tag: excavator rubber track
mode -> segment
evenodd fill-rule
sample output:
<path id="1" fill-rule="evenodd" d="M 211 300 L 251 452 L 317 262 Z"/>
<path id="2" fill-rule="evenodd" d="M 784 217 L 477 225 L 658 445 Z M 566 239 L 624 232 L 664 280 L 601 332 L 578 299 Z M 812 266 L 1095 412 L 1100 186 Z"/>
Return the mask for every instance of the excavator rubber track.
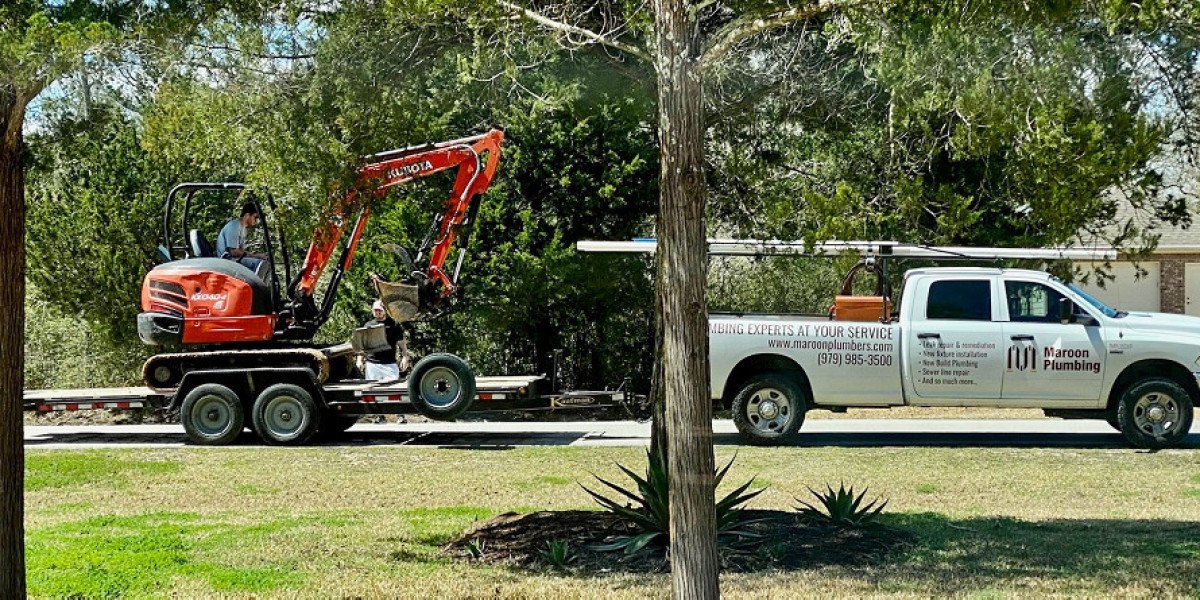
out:
<path id="1" fill-rule="evenodd" d="M 143 379 L 147 387 L 159 392 L 172 392 L 189 372 L 219 369 L 294 368 L 306 368 L 312 370 L 318 384 L 332 383 L 348 377 L 356 353 L 350 343 L 326 347 L 311 347 L 221 350 L 169 353 L 154 355 L 143 364 Z"/>

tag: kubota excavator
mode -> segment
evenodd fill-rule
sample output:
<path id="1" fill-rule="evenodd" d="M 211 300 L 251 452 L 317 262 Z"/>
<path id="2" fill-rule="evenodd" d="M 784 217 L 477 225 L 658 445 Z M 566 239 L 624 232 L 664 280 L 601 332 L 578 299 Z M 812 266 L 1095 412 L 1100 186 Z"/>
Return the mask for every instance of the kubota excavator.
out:
<path id="1" fill-rule="evenodd" d="M 282 233 L 278 245 L 272 243 L 265 210 L 259 210 L 272 273 L 263 278 L 234 260 L 216 256 L 201 231 L 186 229 L 194 194 L 206 191 L 250 192 L 243 183 L 181 184 L 170 192 L 166 205 L 161 263 L 146 274 L 141 293 L 142 312 L 138 316 L 138 334 L 146 344 L 189 348 L 153 356 L 143 365 L 145 384 L 158 390 L 191 388 L 198 382 L 233 377 L 266 377 L 261 384 L 252 384 L 246 395 L 294 370 L 317 385 L 344 377 L 353 351 L 349 344 L 318 348 L 310 342 L 329 317 L 341 279 L 350 268 L 374 204 L 392 188 L 448 169 L 457 169 L 453 190 L 414 258 L 398 246 L 390 245 L 402 267 L 401 280 L 393 282 L 372 274 L 372 280 L 390 315 L 398 321 L 413 321 L 445 308 L 456 292 L 468 230 L 461 229 L 475 218 L 480 196 L 489 188 L 499 163 L 503 132 L 495 128 L 482 135 L 390 151 L 368 157 L 359 169 L 356 185 L 334 198 L 316 229 L 301 266 L 293 278 Z M 172 228 L 172 209 L 179 194 L 184 194 L 183 229 L 188 234 L 184 243 L 176 243 Z M 457 241 L 460 255 L 451 273 L 445 265 Z M 316 288 L 332 261 L 333 267 L 318 303 Z M 275 280 L 276 267 L 282 267 L 286 287 L 282 292 Z"/>

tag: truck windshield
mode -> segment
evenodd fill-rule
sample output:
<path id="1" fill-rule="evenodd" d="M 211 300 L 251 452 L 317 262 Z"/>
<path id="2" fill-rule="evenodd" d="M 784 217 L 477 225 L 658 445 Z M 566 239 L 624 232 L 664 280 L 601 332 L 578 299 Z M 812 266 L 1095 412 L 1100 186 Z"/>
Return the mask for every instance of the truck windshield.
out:
<path id="1" fill-rule="evenodd" d="M 1119 318 L 1125 316 L 1127 313 L 1115 309 L 1108 306 L 1101 301 L 1086 292 L 1079 287 L 1073 284 L 1066 284 L 1070 289 L 1098 310 L 1102 311 L 1105 316 L 1112 318 Z"/>

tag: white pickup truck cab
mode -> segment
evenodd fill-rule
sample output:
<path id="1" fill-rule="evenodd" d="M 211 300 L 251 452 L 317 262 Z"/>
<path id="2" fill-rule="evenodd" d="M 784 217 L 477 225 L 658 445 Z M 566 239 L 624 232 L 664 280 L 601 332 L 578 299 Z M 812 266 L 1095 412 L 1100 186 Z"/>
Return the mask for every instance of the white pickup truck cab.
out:
<path id="1" fill-rule="evenodd" d="M 1050 416 L 1105 419 L 1137 447 L 1156 448 L 1180 445 L 1187 436 L 1200 395 L 1200 317 L 1120 311 L 1109 307 L 1079 289 L 1044 272 L 1012 269 L 942 267 L 907 271 L 898 311 L 870 322 L 838 321 L 823 317 L 741 314 L 711 314 L 709 320 L 712 395 L 730 407 L 738 430 L 753 444 L 777 444 L 794 440 L 808 410 L 900 406 L 976 406 L 1042 408 Z"/>

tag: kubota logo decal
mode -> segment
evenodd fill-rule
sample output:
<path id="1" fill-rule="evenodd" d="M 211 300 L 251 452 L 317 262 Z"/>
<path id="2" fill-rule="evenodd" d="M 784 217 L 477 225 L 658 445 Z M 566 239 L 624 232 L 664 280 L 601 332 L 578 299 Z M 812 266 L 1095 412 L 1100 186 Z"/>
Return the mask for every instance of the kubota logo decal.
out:
<path id="1" fill-rule="evenodd" d="M 227 299 L 227 294 L 212 294 L 199 292 L 195 292 L 190 299 L 193 301 L 223 301 Z"/>
<path id="2" fill-rule="evenodd" d="M 391 179 L 413 175 L 425 171 L 434 169 L 432 161 L 426 160 L 421 162 L 416 163 L 387 170 L 387 177 Z"/>

